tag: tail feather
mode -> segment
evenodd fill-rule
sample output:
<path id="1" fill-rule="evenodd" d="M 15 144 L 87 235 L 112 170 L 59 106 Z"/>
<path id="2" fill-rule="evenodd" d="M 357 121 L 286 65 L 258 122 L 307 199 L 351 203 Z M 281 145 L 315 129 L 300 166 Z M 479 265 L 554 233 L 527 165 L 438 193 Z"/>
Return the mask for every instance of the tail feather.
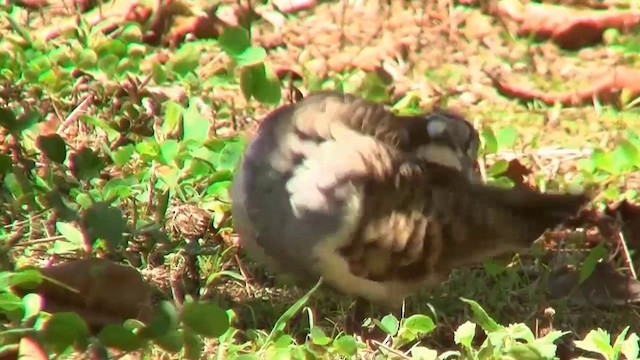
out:
<path id="1" fill-rule="evenodd" d="M 436 165 L 429 165 L 426 171 L 430 176 L 435 205 L 446 243 L 443 256 L 443 262 L 452 267 L 473 263 L 488 257 L 500 255 L 528 247 L 548 229 L 556 227 L 577 214 L 580 209 L 589 202 L 590 197 L 584 194 L 556 194 L 542 193 L 529 189 L 517 187 L 509 189 L 483 184 L 472 184 L 458 172 Z"/>
<path id="2" fill-rule="evenodd" d="M 540 227 L 548 228 L 558 225 L 577 213 L 580 209 L 590 201 L 590 197 L 584 194 L 548 193 L 542 193 L 529 189 L 517 187 L 518 188 L 507 189 L 483 185 L 472 185 L 469 189 L 471 195 L 476 201 L 480 201 L 488 206 L 510 212 L 512 214 L 527 220 L 538 223 Z"/>

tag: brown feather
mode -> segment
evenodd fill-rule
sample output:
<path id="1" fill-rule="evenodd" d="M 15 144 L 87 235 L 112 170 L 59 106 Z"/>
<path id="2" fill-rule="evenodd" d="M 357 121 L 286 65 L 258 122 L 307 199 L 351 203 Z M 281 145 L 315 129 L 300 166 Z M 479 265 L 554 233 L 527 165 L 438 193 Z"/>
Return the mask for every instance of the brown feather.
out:
<path id="1" fill-rule="evenodd" d="M 263 260 L 304 278 L 324 277 L 326 283 L 341 291 L 377 302 L 395 305 L 420 287 L 435 285 L 446 279 L 452 268 L 525 247 L 535 240 L 549 227 L 553 227 L 571 215 L 588 200 L 584 197 L 567 195 L 552 196 L 518 189 L 505 190 L 474 183 L 472 167 L 479 143 L 477 131 L 459 115 L 442 111 L 416 116 L 396 116 L 379 104 L 336 92 L 320 92 L 292 105 L 284 106 L 268 115 L 247 151 L 232 186 L 233 215 L 237 230 L 249 250 Z"/>

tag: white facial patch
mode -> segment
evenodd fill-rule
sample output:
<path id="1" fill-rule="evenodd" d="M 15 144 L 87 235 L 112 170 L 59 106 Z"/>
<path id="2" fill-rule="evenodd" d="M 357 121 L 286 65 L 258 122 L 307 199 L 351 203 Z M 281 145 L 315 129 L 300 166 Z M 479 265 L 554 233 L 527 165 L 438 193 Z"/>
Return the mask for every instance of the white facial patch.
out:
<path id="1" fill-rule="evenodd" d="M 442 136 L 446 130 L 447 129 L 447 125 L 445 121 L 436 120 L 432 120 L 427 123 L 427 132 L 433 137 L 435 137 Z"/>
<path id="2" fill-rule="evenodd" d="M 427 145 L 419 147 L 416 151 L 417 158 L 430 162 L 453 168 L 458 170 L 462 170 L 462 165 L 459 158 L 454 151 L 452 151 L 449 147 L 437 145 Z"/>

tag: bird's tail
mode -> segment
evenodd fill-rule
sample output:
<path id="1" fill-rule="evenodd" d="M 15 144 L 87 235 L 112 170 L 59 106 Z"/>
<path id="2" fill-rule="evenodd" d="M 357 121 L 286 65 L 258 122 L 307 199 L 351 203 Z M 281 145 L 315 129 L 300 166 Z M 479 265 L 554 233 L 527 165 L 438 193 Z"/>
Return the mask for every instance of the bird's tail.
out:
<path id="1" fill-rule="evenodd" d="M 577 214 L 579 210 L 589 202 L 590 197 L 584 194 L 559 194 L 541 193 L 527 188 L 517 187 L 509 189 L 481 184 L 471 184 L 458 173 L 439 168 L 434 172 L 445 171 L 448 176 L 433 176 L 435 187 L 445 191 L 434 191 L 431 196 L 442 197 L 433 202 L 440 208 L 436 215 L 440 220 L 444 237 L 448 242 L 444 247 L 444 255 L 446 262 L 452 265 L 461 265 L 488 257 L 498 255 L 528 247 L 548 229 L 552 229 Z"/>

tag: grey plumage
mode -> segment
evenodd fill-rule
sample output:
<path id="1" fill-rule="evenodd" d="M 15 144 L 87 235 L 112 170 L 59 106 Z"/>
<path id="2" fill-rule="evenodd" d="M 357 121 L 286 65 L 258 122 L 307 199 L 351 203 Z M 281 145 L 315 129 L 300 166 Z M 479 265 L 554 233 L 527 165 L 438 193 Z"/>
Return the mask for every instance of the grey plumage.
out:
<path id="1" fill-rule="evenodd" d="M 472 164 L 478 152 L 478 135 L 471 125 L 458 115 L 441 111 L 420 116 L 396 116 L 380 105 L 350 95 L 321 91 L 293 105 L 283 106 L 267 116 L 246 150 L 231 187 L 232 211 L 236 231 L 244 248 L 257 259 L 280 271 L 296 275 L 301 279 L 316 280 L 321 276 L 327 284 L 344 293 L 358 296 L 373 302 L 395 306 L 419 288 L 437 285 L 447 279 L 450 269 L 528 246 L 548 228 L 556 225 L 574 213 L 589 199 L 584 196 L 540 194 L 532 191 L 499 189 L 478 183 Z"/>

